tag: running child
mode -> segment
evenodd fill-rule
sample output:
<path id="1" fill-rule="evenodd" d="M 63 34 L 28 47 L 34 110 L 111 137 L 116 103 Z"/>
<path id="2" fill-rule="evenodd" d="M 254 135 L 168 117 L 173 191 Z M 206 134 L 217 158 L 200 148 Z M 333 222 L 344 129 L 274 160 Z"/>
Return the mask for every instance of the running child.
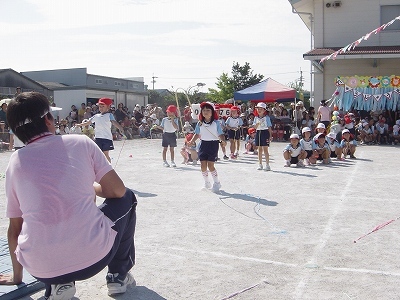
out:
<path id="1" fill-rule="evenodd" d="M 350 158 L 355 159 L 357 158 L 354 155 L 357 146 L 357 142 L 354 138 L 353 136 L 348 129 L 344 129 L 342 132 L 342 140 L 340 145 L 342 149 L 343 157 L 344 160 L 348 154 L 349 156 L 350 154 Z"/>
<path id="2" fill-rule="evenodd" d="M 171 167 L 176 167 L 174 160 L 174 149 L 177 145 L 177 140 L 176 133 L 179 127 L 178 128 L 177 108 L 173 105 L 168 105 L 166 112 L 167 116 L 162 119 L 161 124 L 157 127 L 163 130 L 162 141 L 163 153 L 162 151 L 163 165 L 165 167 L 170 167 L 167 161 L 166 156 L 167 151 L 169 146 L 170 151 Z"/>
<path id="3" fill-rule="evenodd" d="M 256 130 L 255 144 L 258 149 L 258 154 L 259 166 L 256 170 L 263 170 L 262 158 L 263 152 L 265 157 L 266 165 L 264 171 L 270 171 L 271 169 L 269 165 L 269 155 L 268 148 L 270 143 L 270 139 L 272 139 L 272 124 L 270 118 L 267 114 L 266 108 L 266 104 L 260 101 L 256 106 L 256 115 L 253 122 L 253 126 Z"/>
<path id="4" fill-rule="evenodd" d="M 212 103 L 208 102 L 202 102 L 200 105 L 199 121 L 196 126 L 194 135 L 190 142 L 193 145 L 199 137 L 201 140 L 201 144 L 199 148 L 198 155 L 201 165 L 201 170 L 205 184 L 205 188 L 209 189 L 211 188 L 211 184 L 208 173 L 210 171 L 214 182 L 211 191 L 218 192 L 221 186 L 218 176 L 217 171 L 214 166 L 217 155 L 218 154 L 219 144 L 225 144 L 225 137 L 218 119 L 218 115 Z"/>
<path id="5" fill-rule="evenodd" d="M 240 129 L 243 124 L 243 120 L 239 116 L 240 109 L 236 106 L 232 106 L 230 109 L 230 115 L 227 120 L 225 124 L 227 129 L 228 134 L 230 143 L 231 159 L 237 159 L 238 154 L 240 146 L 241 131 Z"/>
<path id="6" fill-rule="evenodd" d="M 313 154 L 313 140 L 311 137 L 311 128 L 309 127 L 304 127 L 302 130 L 302 134 L 303 138 L 300 141 L 301 146 L 302 148 L 306 153 L 306 157 L 304 160 L 304 164 L 306 165 L 310 165 L 310 161 L 309 160 L 310 158 Z"/>
<path id="7" fill-rule="evenodd" d="M 307 153 L 303 150 L 300 143 L 299 142 L 300 139 L 298 134 L 291 134 L 290 137 L 290 142 L 285 148 L 283 152 L 284 159 L 286 160 L 284 167 L 289 167 L 292 165 L 290 164 L 295 164 L 299 167 L 304 167 L 304 163 L 303 160 L 307 157 Z"/>
<path id="8" fill-rule="evenodd" d="M 85 122 L 75 125 L 82 127 L 95 123 L 95 141 L 106 157 L 111 164 L 111 159 L 109 155 L 109 150 L 114 150 L 113 139 L 111 128 L 113 124 L 120 132 L 122 136 L 124 136 L 123 132 L 124 132 L 123 128 L 115 119 L 113 114 L 109 112 L 112 104 L 113 100 L 109 98 L 102 98 L 98 100 L 97 106 L 100 112 L 94 115 Z"/>

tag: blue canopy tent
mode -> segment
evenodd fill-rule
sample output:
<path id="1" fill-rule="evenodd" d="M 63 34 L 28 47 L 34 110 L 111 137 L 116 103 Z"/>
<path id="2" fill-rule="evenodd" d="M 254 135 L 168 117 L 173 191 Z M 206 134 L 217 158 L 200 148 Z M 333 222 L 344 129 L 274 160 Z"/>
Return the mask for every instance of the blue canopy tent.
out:
<path id="1" fill-rule="evenodd" d="M 257 84 L 242 90 L 234 92 L 234 100 L 239 102 L 239 100 L 244 102 L 248 101 L 259 102 L 295 102 L 300 100 L 296 98 L 298 92 L 294 89 L 281 84 L 271 78 L 267 78 Z"/>

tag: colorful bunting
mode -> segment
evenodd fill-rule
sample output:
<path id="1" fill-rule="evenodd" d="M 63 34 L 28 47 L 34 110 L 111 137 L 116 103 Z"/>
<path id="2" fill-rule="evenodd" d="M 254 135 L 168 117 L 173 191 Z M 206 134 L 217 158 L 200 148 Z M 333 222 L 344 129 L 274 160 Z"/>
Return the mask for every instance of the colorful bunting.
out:
<path id="1" fill-rule="evenodd" d="M 400 16 L 399 16 L 387 23 L 382 25 L 354 42 L 348 45 L 321 59 L 320 62 L 321 63 L 332 58 L 335 60 L 338 54 L 343 53 L 344 53 L 349 50 L 353 49 L 360 44 L 362 40 L 368 40 L 368 39 L 373 33 L 376 34 L 385 29 L 392 24 L 397 20 L 400 20 Z"/>

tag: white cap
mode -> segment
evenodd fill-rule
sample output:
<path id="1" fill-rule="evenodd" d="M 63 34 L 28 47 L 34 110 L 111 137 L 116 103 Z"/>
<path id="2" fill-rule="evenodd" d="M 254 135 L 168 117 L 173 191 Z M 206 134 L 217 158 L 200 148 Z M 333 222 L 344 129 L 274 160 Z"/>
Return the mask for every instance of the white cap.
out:
<path id="1" fill-rule="evenodd" d="M 330 132 L 327 136 L 330 138 L 336 139 L 334 138 L 336 138 L 336 134 L 334 132 Z"/>
<path id="2" fill-rule="evenodd" d="M 261 102 L 259 102 L 258 104 L 257 102 L 256 108 L 260 107 L 261 108 L 266 109 L 266 107 L 267 107 L 265 103 Z"/>
<path id="3" fill-rule="evenodd" d="M 315 128 L 319 129 L 317 128 L 321 128 L 325 129 L 326 128 L 324 124 L 322 123 L 318 123 L 317 127 Z"/>
<path id="4" fill-rule="evenodd" d="M 295 134 L 291 134 L 290 136 L 290 139 L 299 139 L 299 135 L 294 133 Z"/>
<path id="5" fill-rule="evenodd" d="M 400 125 L 400 119 L 398 120 L 396 120 L 396 125 Z"/>
<path id="6" fill-rule="evenodd" d="M 309 132 L 311 132 L 311 129 L 309 127 L 305 127 L 302 129 L 302 133 Z"/>
<path id="7" fill-rule="evenodd" d="M 342 135 L 345 133 L 349 133 L 351 132 L 347 129 L 343 129 L 342 131 Z"/>

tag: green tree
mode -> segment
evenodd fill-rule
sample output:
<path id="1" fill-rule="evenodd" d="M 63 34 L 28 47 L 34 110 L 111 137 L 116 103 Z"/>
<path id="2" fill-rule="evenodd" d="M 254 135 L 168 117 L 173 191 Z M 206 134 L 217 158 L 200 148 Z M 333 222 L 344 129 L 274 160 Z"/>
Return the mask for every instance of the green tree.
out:
<path id="1" fill-rule="evenodd" d="M 232 67 L 232 79 L 235 91 L 238 91 L 254 85 L 260 82 L 264 77 L 263 75 L 259 74 L 257 74 L 253 75 L 253 71 L 247 61 L 244 66 L 240 66 L 238 62 L 234 63 Z"/>
<path id="2" fill-rule="evenodd" d="M 218 103 L 222 103 L 228 99 L 233 98 L 234 86 L 232 79 L 230 78 L 229 77 L 227 73 L 223 73 L 220 77 L 216 78 L 218 79 L 216 85 L 219 90 L 213 89 L 209 89 L 209 92 L 208 97 L 213 101 Z"/>
<path id="3" fill-rule="evenodd" d="M 218 76 L 216 85 L 219 90 L 215 89 L 209 89 L 209 92 L 207 96 L 209 98 L 213 101 L 218 103 L 222 103 L 229 99 L 233 98 L 234 92 L 254 85 L 260 82 L 265 76 L 258 74 L 253 75 L 253 71 L 247 61 L 244 66 L 240 66 L 240 64 L 234 61 L 232 68 L 232 74 L 231 78 L 227 73 L 223 73 L 219 78 Z"/>

